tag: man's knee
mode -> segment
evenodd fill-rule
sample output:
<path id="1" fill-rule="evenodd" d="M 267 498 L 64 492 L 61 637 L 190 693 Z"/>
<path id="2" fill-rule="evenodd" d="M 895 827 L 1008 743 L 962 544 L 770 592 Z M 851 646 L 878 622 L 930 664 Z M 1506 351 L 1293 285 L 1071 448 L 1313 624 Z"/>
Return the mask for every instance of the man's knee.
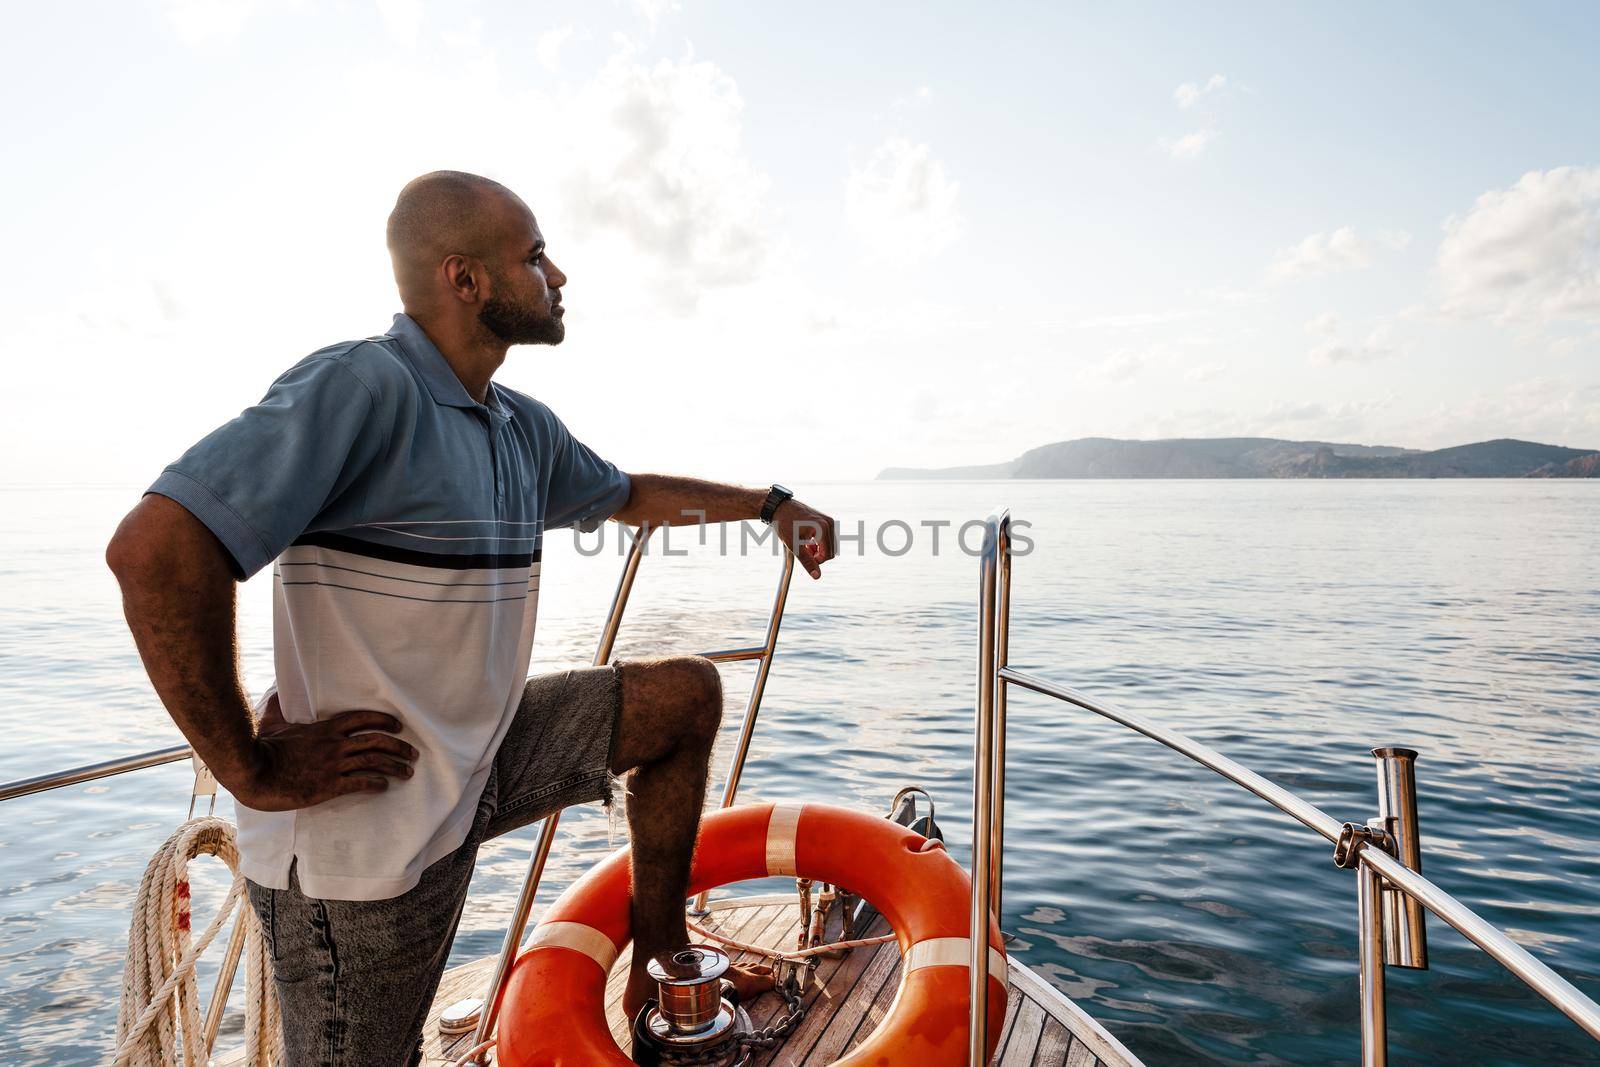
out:
<path id="1" fill-rule="evenodd" d="M 722 698 L 720 677 L 714 664 L 703 657 L 682 656 L 622 663 L 623 710 L 612 770 L 617 773 L 667 758 L 683 745 L 710 750 L 720 725 Z"/>
<path id="2" fill-rule="evenodd" d="M 674 670 L 679 676 L 685 707 L 685 726 L 695 739 L 707 742 L 714 740 L 721 721 L 723 701 L 720 674 L 715 664 L 708 659 L 698 656 L 677 657 L 673 661 Z"/>

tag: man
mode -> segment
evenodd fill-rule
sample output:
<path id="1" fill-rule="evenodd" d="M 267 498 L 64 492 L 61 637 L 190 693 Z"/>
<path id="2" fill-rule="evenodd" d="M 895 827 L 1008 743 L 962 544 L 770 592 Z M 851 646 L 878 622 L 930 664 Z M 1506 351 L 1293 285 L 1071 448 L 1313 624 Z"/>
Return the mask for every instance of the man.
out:
<path id="1" fill-rule="evenodd" d="M 833 521 L 777 488 L 749 489 L 668 475 L 624 474 L 576 439 L 544 404 L 490 381 L 512 345 L 561 343 L 564 283 L 528 206 L 498 182 L 459 172 L 434 172 L 406 185 L 389 219 L 387 237 L 404 312 L 386 335 L 321 349 L 278 378 L 261 402 L 203 439 L 164 472 L 116 531 L 106 557 L 122 587 L 126 617 L 154 687 L 182 732 L 237 802 L 242 867 L 274 956 L 289 1066 L 416 1063 L 423 1022 L 447 958 L 479 843 L 572 804 L 611 798 L 613 776 L 626 773 L 632 854 L 634 961 L 623 1004 L 632 1015 L 652 992 L 644 963 L 687 942 L 683 903 L 721 708 L 719 675 L 708 660 L 678 656 L 527 679 L 544 532 L 564 526 L 767 519 L 814 579 L 836 550 Z M 274 560 L 275 686 L 253 715 L 236 666 L 234 585 Z M 736 973 L 746 993 L 763 987 L 757 972 Z"/>

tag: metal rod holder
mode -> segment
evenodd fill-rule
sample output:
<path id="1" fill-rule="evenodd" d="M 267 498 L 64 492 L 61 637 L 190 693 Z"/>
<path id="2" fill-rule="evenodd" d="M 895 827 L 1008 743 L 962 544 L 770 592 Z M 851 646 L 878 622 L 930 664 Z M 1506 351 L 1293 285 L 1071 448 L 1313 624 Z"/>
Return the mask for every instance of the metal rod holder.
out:
<path id="1" fill-rule="evenodd" d="M 1409 869 L 1421 873 L 1421 852 L 1416 799 L 1415 763 L 1417 752 L 1407 748 L 1387 747 L 1371 750 L 1376 761 L 1379 821 L 1393 842 L 1395 857 Z M 1422 903 L 1385 881 L 1382 888 L 1385 960 L 1388 966 L 1427 970 L 1426 911 Z"/>

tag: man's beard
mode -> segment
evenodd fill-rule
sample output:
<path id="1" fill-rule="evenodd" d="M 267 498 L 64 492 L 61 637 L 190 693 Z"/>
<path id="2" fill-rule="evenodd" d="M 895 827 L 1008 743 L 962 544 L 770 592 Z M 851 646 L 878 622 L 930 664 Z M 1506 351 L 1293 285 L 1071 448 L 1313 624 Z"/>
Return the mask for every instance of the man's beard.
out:
<path id="1" fill-rule="evenodd" d="M 528 307 L 498 298 L 490 298 L 484 305 L 478 315 L 479 322 L 498 339 L 509 345 L 528 344 L 558 344 L 564 339 L 564 323 L 553 315 L 541 317 Z"/>

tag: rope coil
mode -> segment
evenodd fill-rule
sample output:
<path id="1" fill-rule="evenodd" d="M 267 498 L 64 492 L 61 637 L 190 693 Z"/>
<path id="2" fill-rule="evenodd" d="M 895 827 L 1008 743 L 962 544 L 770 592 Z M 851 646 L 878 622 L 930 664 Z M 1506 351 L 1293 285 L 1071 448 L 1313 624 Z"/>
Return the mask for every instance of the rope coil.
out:
<path id="1" fill-rule="evenodd" d="M 257 916 L 247 901 L 233 826 L 223 819 L 208 816 L 185 822 L 152 857 L 143 875 L 134 909 L 122 985 L 113 1067 L 204 1067 L 209 1063 L 212 1034 L 202 1020 L 195 964 L 236 909 L 238 913 L 228 953 L 242 952 L 246 964 L 245 1067 L 272 1067 L 282 1061 L 279 1006 L 273 983 L 271 962 Z M 234 874 L 232 885 L 214 917 L 197 939 L 193 938 L 188 861 L 200 855 L 217 856 Z M 218 989 L 214 995 L 226 998 L 228 989 Z"/>

